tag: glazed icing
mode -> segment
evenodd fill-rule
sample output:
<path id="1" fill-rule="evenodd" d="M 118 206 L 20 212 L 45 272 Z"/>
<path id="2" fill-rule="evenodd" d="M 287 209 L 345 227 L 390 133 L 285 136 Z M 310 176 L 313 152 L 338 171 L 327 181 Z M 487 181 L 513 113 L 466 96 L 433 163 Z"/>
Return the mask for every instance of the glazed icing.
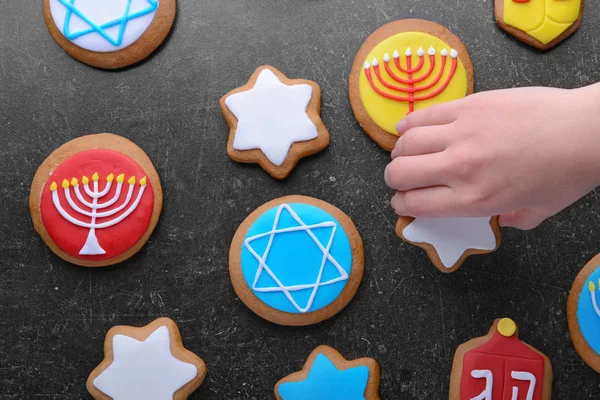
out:
<path id="1" fill-rule="evenodd" d="M 330 304 L 342 293 L 351 272 L 352 264 L 352 251 L 350 242 L 341 224 L 327 212 L 313 205 L 301 203 L 281 204 L 269 210 L 256 219 L 248 231 L 241 249 L 241 269 L 246 282 L 258 299 L 277 310 L 292 313 L 305 313 L 320 309 Z"/>
<path id="2" fill-rule="evenodd" d="M 59 31 L 69 40 L 81 48 L 95 52 L 113 52 L 126 48 L 136 42 L 146 31 L 152 23 L 159 5 L 159 0 L 49 0 L 51 15 Z"/>
<path id="3" fill-rule="evenodd" d="M 155 330 L 145 341 L 139 341 L 133 338 L 120 334 L 113 336 L 113 362 L 99 375 L 94 379 L 93 384 L 97 389 L 109 396 L 114 400 L 130 400 L 134 399 L 155 400 L 172 400 L 174 393 L 197 376 L 197 369 L 195 365 L 183 362 L 173 356 L 170 347 L 170 335 L 167 326 L 162 326 Z"/>
<path id="4" fill-rule="evenodd" d="M 579 296 L 577 312 L 577 317 L 579 328 L 584 338 L 588 344 L 597 355 L 600 355 L 600 310 L 598 304 L 600 300 L 600 265 L 588 278 L 583 286 Z"/>
<path id="5" fill-rule="evenodd" d="M 581 0 L 532 0 L 524 2 L 517 2 L 513 0 L 504 0 L 504 22 L 508 25 L 524 31 L 528 34 L 542 43 L 547 44 L 555 39 L 577 21 L 579 17 L 581 9 Z"/>
<path id="6" fill-rule="evenodd" d="M 372 120 L 381 128 L 390 134 L 397 135 L 395 127 L 398 121 L 410 112 L 428 107 L 432 105 L 462 98 L 467 94 L 468 87 L 467 72 L 457 52 L 446 42 L 430 34 L 422 32 L 404 32 L 390 36 L 375 46 L 368 54 L 359 78 L 359 92 L 362 104 Z M 368 64 L 372 79 L 365 73 Z M 372 66 L 379 67 L 377 73 Z M 397 90 L 400 86 L 404 90 Z"/>
<path id="7" fill-rule="evenodd" d="M 338 370 L 334 364 L 323 354 L 318 354 L 313 363 L 306 379 L 298 382 L 287 382 L 280 385 L 278 389 L 279 396 L 284 400 L 301 400 L 316 399 L 339 400 L 364 400 L 369 377 L 369 370 L 367 366 L 359 366 L 343 370 Z"/>
<path id="8" fill-rule="evenodd" d="M 450 218 L 417 218 L 403 229 L 403 235 L 406 240 L 415 243 L 429 243 L 434 247 L 443 265 L 447 268 L 451 268 L 461 257 L 466 250 L 470 249 L 493 250 L 497 246 L 495 234 L 490 224 L 491 217 L 452 217 Z"/>
<path id="9" fill-rule="evenodd" d="M 542 400 L 542 393 L 545 370 L 544 358 L 518 339 L 516 335 L 507 337 L 496 331 L 488 342 L 465 353 L 463 361 L 463 373 L 461 378 L 460 399 L 473 400 L 491 400 L 495 399 L 518 400 Z"/>
<path id="10" fill-rule="evenodd" d="M 154 206 L 154 194 L 144 171 L 135 161 L 121 153 L 109 150 L 87 150 L 79 153 L 62 162 L 52 173 L 42 190 L 40 208 L 42 222 L 53 242 L 62 250 L 75 257 L 91 260 L 101 260 L 115 257 L 126 251 L 139 241 L 149 226 Z"/>
<path id="11" fill-rule="evenodd" d="M 292 145 L 296 142 L 311 140 L 318 137 L 318 129 L 309 117 L 306 111 L 313 94 L 312 87 L 306 84 L 286 85 L 269 69 L 264 69 L 260 73 L 252 89 L 241 92 L 228 96 L 225 100 L 225 104 L 238 120 L 233 146 L 237 150 L 242 150 L 260 149 L 271 163 L 277 166 L 281 166 L 285 160 Z"/>

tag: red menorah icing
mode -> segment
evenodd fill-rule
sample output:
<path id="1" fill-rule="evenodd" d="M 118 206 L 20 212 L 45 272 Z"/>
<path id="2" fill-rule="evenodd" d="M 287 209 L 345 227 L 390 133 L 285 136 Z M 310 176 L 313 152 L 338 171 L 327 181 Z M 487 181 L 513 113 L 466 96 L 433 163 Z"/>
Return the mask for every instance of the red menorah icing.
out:
<path id="1" fill-rule="evenodd" d="M 381 72 L 379 60 L 375 57 L 370 64 L 368 60 L 364 63 L 364 72 L 370 85 L 376 93 L 389 99 L 402 102 L 408 102 L 409 108 L 408 113 L 414 112 L 414 102 L 426 100 L 436 97 L 446 89 L 452 80 L 458 66 L 458 52 L 452 48 L 449 53 L 446 48 L 440 52 L 441 64 L 440 70 L 433 80 L 421 86 L 417 85 L 430 78 L 435 70 L 437 51 L 431 46 L 428 51 L 429 66 L 426 72 L 419 76 L 414 76 L 423 69 L 425 62 L 425 53 L 422 47 L 418 51 L 419 61 L 415 67 L 412 66 L 412 52 L 409 47 L 405 52 L 405 67 L 402 63 L 399 52 L 395 50 L 393 54 L 394 64 L 398 70 L 407 75 L 407 79 L 400 76 L 390 66 L 391 58 L 387 52 L 383 57 L 383 64 L 388 76 L 395 82 L 407 86 L 401 86 L 388 82 Z M 447 77 L 442 81 L 443 76 L 447 69 L 447 58 L 449 54 L 452 60 Z M 378 86 L 381 85 L 402 94 L 402 95 L 389 93 Z M 435 88 L 431 93 L 424 94 L 420 93 Z M 373 73 L 378 80 L 376 84 Z"/>
<path id="2" fill-rule="evenodd" d="M 43 190 L 40 206 L 42 221 L 48 233 L 56 245 L 62 250 L 73 256 L 91 260 L 103 260 L 118 256 L 136 244 L 142 237 L 149 225 L 153 211 L 154 196 L 151 184 L 142 168 L 132 159 L 118 152 L 109 150 L 88 150 L 72 156 L 57 167 L 47 181 Z"/>

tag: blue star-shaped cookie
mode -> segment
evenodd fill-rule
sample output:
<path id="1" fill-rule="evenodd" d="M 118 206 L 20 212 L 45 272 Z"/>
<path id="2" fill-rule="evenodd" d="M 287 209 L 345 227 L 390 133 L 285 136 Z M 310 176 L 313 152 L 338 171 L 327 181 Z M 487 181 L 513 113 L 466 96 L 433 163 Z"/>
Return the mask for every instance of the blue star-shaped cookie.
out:
<path id="1" fill-rule="evenodd" d="M 127 24 L 131 20 L 150 14 L 157 10 L 158 6 L 158 0 L 147 0 L 148 6 L 138 11 L 132 12 L 131 7 L 132 0 L 126 0 L 127 2 L 123 16 L 114 20 L 102 24 L 98 24 L 93 21 L 80 10 L 75 4 L 75 0 L 59 0 L 59 2 L 65 6 L 67 10 L 63 31 L 63 35 L 68 39 L 72 41 L 85 35 L 95 32 L 99 34 L 114 46 L 119 46 L 122 44 Z M 75 15 L 85 22 L 90 27 L 76 32 L 70 32 L 71 17 Z M 116 40 L 108 34 L 107 30 L 115 26 L 119 26 L 119 32 Z"/>
<path id="2" fill-rule="evenodd" d="M 290 375 L 278 383 L 275 390 L 278 400 L 313 400 L 317 399 L 338 400 L 371 400 L 378 399 L 377 390 L 379 375 L 377 364 L 374 360 L 368 358 L 352 361 L 347 361 L 335 350 L 326 346 L 319 346 L 311 355 L 303 371 Z"/>

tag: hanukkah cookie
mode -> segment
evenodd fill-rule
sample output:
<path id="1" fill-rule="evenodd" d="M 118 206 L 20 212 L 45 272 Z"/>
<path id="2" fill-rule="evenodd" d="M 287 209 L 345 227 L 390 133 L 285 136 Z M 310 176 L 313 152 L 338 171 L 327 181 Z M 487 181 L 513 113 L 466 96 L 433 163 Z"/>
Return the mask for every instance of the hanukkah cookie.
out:
<path id="1" fill-rule="evenodd" d="M 135 254 L 146 242 L 157 224 L 162 209 L 162 191 L 159 177 L 150 159 L 137 145 L 122 137 L 106 133 L 81 137 L 64 144 L 52 153 L 40 166 L 32 183 L 29 202 L 34 227 L 51 250 L 66 261 L 82 266 L 97 267 L 119 263 Z"/>
<path id="2" fill-rule="evenodd" d="M 500 246 L 501 236 L 497 215 L 493 217 L 474 217 L 424 218 L 400 217 L 396 226 L 396 233 L 405 241 L 424 249 L 435 267 L 442 272 L 452 272 L 459 268 L 468 256 L 476 254 L 484 254 L 493 252 Z"/>
<path id="3" fill-rule="evenodd" d="M 184 348 L 178 326 L 170 318 L 159 318 L 145 327 L 117 326 L 109 330 L 104 343 L 104 360 L 96 367 L 87 380 L 87 389 L 94 399 L 101 400 L 141 399 L 148 400 L 184 400 L 202 384 L 207 372 L 206 365 L 197 355 Z"/>
<path id="4" fill-rule="evenodd" d="M 495 15 L 498 25 L 507 32 L 521 41 L 541 50 L 546 50 L 552 48 L 575 32 L 581 23 L 584 7 L 584 0 L 495 0 Z"/>
<path id="5" fill-rule="evenodd" d="M 238 296 L 250 309 L 263 318 L 277 324 L 298 326 L 314 324 L 333 316 L 348 304 L 356 292 L 363 276 L 364 258 L 362 241 L 351 219 L 337 208 L 323 201 L 303 196 L 289 196 L 270 201 L 251 213 L 239 227 L 232 241 L 229 258 L 231 280 Z"/>
<path id="6" fill-rule="evenodd" d="M 220 102 L 222 112 L 230 128 L 227 152 L 230 158 L 240 163 L 257 163 L 275 179 L 284 179 L 289 175 L 300 159 L 322 151 L 329 143 L 329 134 L 320 117 L 321 93 L 320 88 L 315 82 L 301 79 L 289 79 L 272 66 L 262 66 L 255 71 L 246 85 L 236 89 L 223 96 Z"/>
<path id="7" fill-rule="evenodd" d="M 512 400 L 547 400 L 551 399 L 552 377 L 552 368 L 549 359 L 542 353 L 525 343 L 519 340 L 517 325 L 510 319 L 504 318 L 495 321 L 489 332 L 486 336 L 471 340 L 459 346 L 455 354 L 452 369 L 449 400 L 489 400 L 493 399 Z"/>
<path id="8" fill-rule="evenodd" d="M 349 79 L 349 96 L 354 114 L 361 126 L 374 141 L 387 151 L 392 151 L 399 136 L 395 128 L 397 123 L 409 113 L 432 105 L 462 98 L 473 92 L 473 67 L 466 48 L 460 40 L 447 29 L 433 22 L 415 19 L 408 19 L 390 23 L 378 29 L 364 42 L 355 59 Z"/>
<path id="9" fill-rule="evenodd" d="M 380 376 L 379 367 L 376 361 L 370 358 L 363 358 L 351 361 L 345 360 L 341 354 L 331 347 L 322 345 L 318 347 L 311 353 L 302 370 L 289 375 L 278 382 L 275 387 L 275 395 L 277 400 L 298 400 L 317 399 L 340 400 L 379 400 L 378 389 Z"/>
<path id="10" fill-rule="evenodd" d="M 47 27 L 55 41 L 70 55 L 80 61 L 97 68 L 113 69 L 125 67 L 145 59 L 159 47 L 170 31 L 176 15 L 176 0 L 43 0 L 43 12 Z"/>
<path id="11" fill-rule="evenodd" d="M 568 324 L 574 346 L 577 352 L 586 363 L 597 372 L 600 373 L 600 261 L 600 255 L 597 255 L 581 270 L 574 282 L 568 298 L 567 309 Z"/>

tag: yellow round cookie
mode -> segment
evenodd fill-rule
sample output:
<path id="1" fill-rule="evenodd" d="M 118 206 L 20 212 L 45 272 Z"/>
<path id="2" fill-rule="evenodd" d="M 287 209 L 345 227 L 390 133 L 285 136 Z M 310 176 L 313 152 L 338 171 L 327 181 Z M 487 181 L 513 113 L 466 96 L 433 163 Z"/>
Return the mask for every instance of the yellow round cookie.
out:
<path id="1" fill-rule="evenodd" d="M 551 42 L 559 36 L 578 20 L 581 10 L 582 5 L 581 0 L 531 0 L 527 2 L 517 2 L 513 0 L 504 0 L 504 23 L 515 28 L 522 30 L 543 44 L 547 44 Z"/>
<path id="2" fill-rule="evenodd" d="M 460 58 L 451 56 L 452 47 L 439 38 L 425 32 L 402 32 L 389 37 L 374 47 L 367 56 L 365 67 L 369 69 L 374 84 L 379 90 L 402 99 L 390 99 L 380 94 L 375 90 L 367 77 L 365 68 L 361 71 L 359 79 L 359 91 L 362 104 L 370 117 L 380 128 L 393 135 L 397 135 L 395 127 L 398 121 L 408 114 L 410 109 L 409 93 L 387 87 L 382 82 L 398 87 L 409 89 L 411 85 L 397 81 L 388 73 L 385 67 L 385 60 L 389 60 L 388 65 L 392 72 L 396 77 L 406 81 L 410 80 L 409 74 L 398 69 L 395 62 L 397 56 L 400 66 L 406 70 L 409 56 L 412 69 L 419 67 L 421 53 L 424 60 L 421 68 L 411 74 L 413 80 L 419 81 L 413 84 L 415 91 L 413 105 L 415 111 L 432 105 L 462 98 L 467 95 L 468 87 L 467 71 Z M 446 54 L 446 61 L 444 69 L 439 80 L 429 88 L 422 90 L 418 88 L 426 88 L 436 81 L 442 69 L 442 54 Z M 457 63 L 456 70 L 451 77 L 452 64 L 455 59 Z M 435 93 L 441 89 L 440 93 L 428 99 L 419 99 Z M 374 67 L 379 67 L 381 81 L 375 73 Z M 434 52 L 434 67 L 431 68 L 430 56 Z"/>

